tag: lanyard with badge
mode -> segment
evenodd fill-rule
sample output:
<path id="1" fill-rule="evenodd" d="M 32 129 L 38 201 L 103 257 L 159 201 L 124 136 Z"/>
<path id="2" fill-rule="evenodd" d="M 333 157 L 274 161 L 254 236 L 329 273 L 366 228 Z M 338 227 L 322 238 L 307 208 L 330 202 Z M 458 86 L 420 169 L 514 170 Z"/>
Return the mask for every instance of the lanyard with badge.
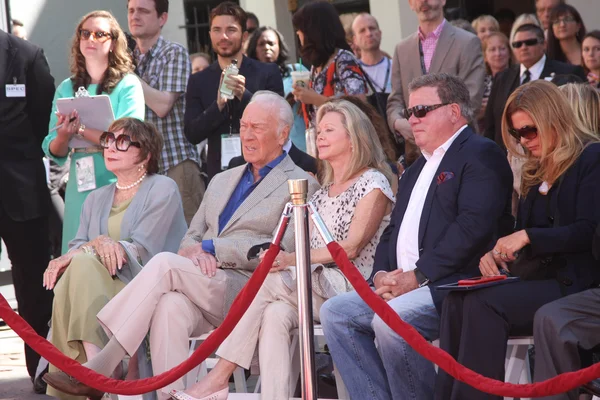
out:
<path id="1" fill-rule="evenodd" d="M 84 192 L 96 189 L 96 179 L 95 175 L 94 156 L 90 155 L 79 158 L 75 160 L 75 168 L 77 188 L 78 192 Z M 90 97 L 89 92 L 84 87 L 80 87 L 75 94 L 75 98 L 84 97 Z"/>
<path id="2" fill-rule="evenodd" d="M 18 83 L 17 77 L 13 77 L 13 84 L 6 84 L 5 89 L 5 93 L 7 98 L 11 97 L 14 98 L 25 98 L 26 96 L 26 89 L 25 84 L 18 84 L 17 81 Z"/>
<path id="3" fill-rule="evenodd" d="M 221 136 L 221 168 L 225 170 L 228 166 L 231 159 L 242 155 L 241 146 L 240 133 L 233 131 L 234 105 L 235 98 L 227 102 L 227 106 L 229 111 L 229 133 L 223 134 Z"/>

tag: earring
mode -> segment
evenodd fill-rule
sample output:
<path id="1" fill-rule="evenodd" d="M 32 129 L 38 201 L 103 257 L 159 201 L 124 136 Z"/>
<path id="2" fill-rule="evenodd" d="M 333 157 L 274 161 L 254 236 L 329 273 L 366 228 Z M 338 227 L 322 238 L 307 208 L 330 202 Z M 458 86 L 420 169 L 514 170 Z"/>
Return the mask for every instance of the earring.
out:
<path id="1" fill-rule="evenodd" d="M 142 163 L 138 168 L 138 172 L 141 172 L 144 168 L 145 167 Z"/>

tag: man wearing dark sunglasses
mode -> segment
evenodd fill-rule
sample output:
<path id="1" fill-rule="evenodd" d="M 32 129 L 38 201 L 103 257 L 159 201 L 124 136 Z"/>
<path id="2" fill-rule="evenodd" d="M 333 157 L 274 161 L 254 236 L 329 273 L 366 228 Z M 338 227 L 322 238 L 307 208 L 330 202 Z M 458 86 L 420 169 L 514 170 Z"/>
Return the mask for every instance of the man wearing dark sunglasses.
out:
<path id="1" fill-rule="evenodd" d="M 492 142 L 476 134 L 467 124 L 473 117 L 470 92 L 462 80 L 450 74 L 429 74 L 413 80 L 409 86 L 408 106 L 403 116 L 409 123 L 422 155 L 406 170 L 399 183 L 397 202 L 390 221 L 376 249 L 372 280 L 375 292 L 406 322 L 412 325 L 430 341 L 439 337 L 440 306 L 447 292 L 435 290 L 437 286 L 478 274 L 479 259 L 489 250 L 491 242 L 501 228 L 513 228 L 510 213 L 510 196 L 512 192 L 512 174 L 505 153 Z M 322 306 L 320 315 L 328 345 L 335 363 L 350 392 L 358 398 L 387 399 L 432 399 L 436 376 L 433 364 L 425 360 L 400 337 L 392 332 L 355 293 L 351 292 L 333 297 Z M 363 360 L 369 360 L 369 368 L 363 368 Z M 373 336 L 378 346 L 377 351 L 373 343 Z"/>
<path id="2" fill-rule="evenodd" d="M 518 63 L 497 74 L 494 79 L 485 117 L 485 136 L 495 141 L 504 149 L 501 133 L 501 120 L 506 102 L 511 93 L 519 86 L 538 79 L 550 80 L 557 75 L 577 75 L 585 81 L 585 73 L 581 67 L 547 59 L 545 53 L 546 45 L 544 31 L 538 26 L 531 24 L 524 24 L 517 29 L 511 45 Z"/>

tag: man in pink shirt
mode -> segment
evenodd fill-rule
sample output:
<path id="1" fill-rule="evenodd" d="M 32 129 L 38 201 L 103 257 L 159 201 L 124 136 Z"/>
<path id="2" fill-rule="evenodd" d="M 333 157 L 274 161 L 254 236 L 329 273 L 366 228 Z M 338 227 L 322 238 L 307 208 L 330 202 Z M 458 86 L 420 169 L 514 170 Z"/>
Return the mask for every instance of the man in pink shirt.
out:
<path id="1" fill-rule="evenodd" d="M 414 79 L 420 76 L 431 73 L 449 73 L 457 76 L 465 82 L 470 94 L 472 105 L 476 110 L 480 107 L 483 94 L 483 83 L 485 75 L 485 68 L 480 43 L 475 35 L 454 27 L 444 19 L 443 9 L 446 0 L 408 0 L 411 8 L 417 15 L 419 22 L 419 30 L 401 41 L 396 47 L 392 62 L 392 91 L 388 100 L 387 111 L 388 123 L 391 129 L 404 138 L 405 142 L 405 160 L 409 166 L 419 155 L 419 148 L 415 145 L 412 130 L 407 120 L 403 116 L 403 111 L 406 107 L 406 100 L 408 96 L 408 85 Z"/>

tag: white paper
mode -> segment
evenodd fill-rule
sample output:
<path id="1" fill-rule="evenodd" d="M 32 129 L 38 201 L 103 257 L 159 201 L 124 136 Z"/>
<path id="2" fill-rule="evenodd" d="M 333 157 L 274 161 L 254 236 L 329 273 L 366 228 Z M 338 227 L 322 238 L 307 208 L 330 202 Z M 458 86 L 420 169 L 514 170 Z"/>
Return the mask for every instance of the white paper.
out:
<path id="1" fill-rule="evenodd" d="M 76 109 L 80 119 L 80 123 L 84 125 L 88 128 L 94 129 L 102 131 L 106 131 L 110 125 L 114 120 L 114 115 L 111 104 L 110 99 L 108 95 L 99 95 L 97 96 L 58 99 L 56 103 L 57 109 L 61 114 L 69 116 Z M 96 145 L 76 135 L 68 142 L 70 148 L 84 148 Z"/>
<path id="2" fill-rule="evenodd" d="M 231 159 L 242 155 L 240 135 L 238 134 L 223 134 L 221 142 L 221 161 L 222 169 L 227 168 Z"/>

